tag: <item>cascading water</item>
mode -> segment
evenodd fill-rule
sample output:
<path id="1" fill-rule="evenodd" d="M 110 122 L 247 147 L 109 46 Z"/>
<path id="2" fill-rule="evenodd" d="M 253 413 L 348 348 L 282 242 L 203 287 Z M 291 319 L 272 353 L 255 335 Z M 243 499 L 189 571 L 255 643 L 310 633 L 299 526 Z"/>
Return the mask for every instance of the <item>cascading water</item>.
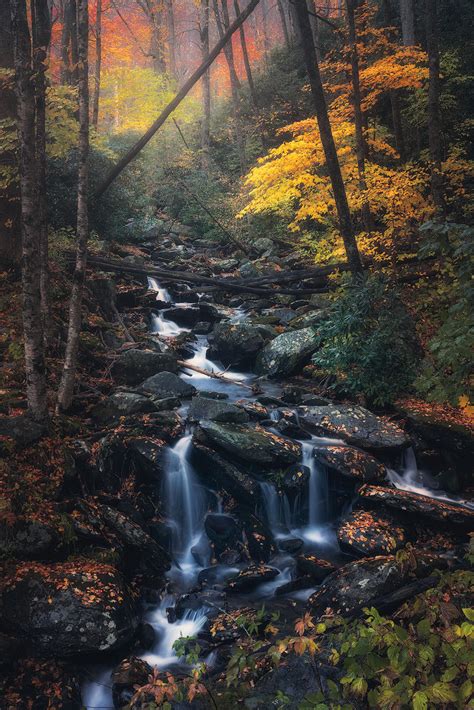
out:
<path id="1" fill-rule="evenodd" d="M 173 448 L 169 449 L 167 455 L 163 495 L 168 519 L 172 532 L 172 557 L 181 575 L 185 576 L 185 581 L 189 582 L 196 574 L 199 569 L 209 562 L 209 545 L 205 542 L 204 527 L 204 519 L 207 509 L 207 498 L 204 490 L 197 480 L 192 466 L 189 460 L 189 456 L 192 443 L 192 435 L 187 435 L 179 439 Z M 196 559 L 197 554 L 203 564 L 199 565 Z"/>
<path id="2" fill-rule="evenodd" d="M 167 289 L 161 287 L 159 283 L 152 277 L 147 277 L 148 285 L 149 289 L 154 291 L 157 295 L 157 300 L 164 302 L 171 302 L 171 297 Z"/>

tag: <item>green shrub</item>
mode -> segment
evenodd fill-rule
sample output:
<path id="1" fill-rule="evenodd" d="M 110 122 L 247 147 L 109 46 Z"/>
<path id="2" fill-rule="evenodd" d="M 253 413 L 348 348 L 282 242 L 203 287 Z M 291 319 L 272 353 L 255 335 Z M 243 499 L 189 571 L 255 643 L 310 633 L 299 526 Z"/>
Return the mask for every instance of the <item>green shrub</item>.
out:
<path id="1" fill-rule="evenodd" d="M 328 315 L 319 328 L 321 347 L 313 357 L 313 362 L 324 371 L 336 377 L 336 386 L 353 395 L 364 394 L 371 403 L 382 405 L 393 401 L 398 395 L 409 387 L 415 374 L 419 350 L 414 324 L 392 287 L 382 278 L 370 276 L 353 282 L 345 278 L 343 287 L 336 298 Z"/>

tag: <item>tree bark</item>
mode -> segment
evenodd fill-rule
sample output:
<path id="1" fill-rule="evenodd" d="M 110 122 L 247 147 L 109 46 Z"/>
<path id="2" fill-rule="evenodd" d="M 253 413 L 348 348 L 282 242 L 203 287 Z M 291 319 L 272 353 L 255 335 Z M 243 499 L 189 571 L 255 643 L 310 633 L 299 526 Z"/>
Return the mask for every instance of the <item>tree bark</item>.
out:
<path id="1" fill-rule="evenodd" d="M 363 196 L 362 211 L 362 216 L 364 227 L 366 231 L 372 231 L 373 225 L 368 196 L 367 184 L 365 170 L 365 162 L 367 158 L 367 146 L 364 133 L 363 122 L 363 116 L 361 104 L 361 96 L 358 52 L 357 45 L 357 38 L 355 18 L 355 6 L 358 0 L 346 0 L 346 12 L 348 27 L 348 35 L 350 47 L 351 63 L 352 101 L 354 115 L 356 146 L 356 152 L 359 181 L 359 188 Z"/>
<path id="2" fill-rule="evenodd" d="M 82 298 L 86 272 L 87 258 L 87 244 L 89 232 L 88 209 L 89 153 L 89 103 L 88 70 L 88 0 L 77 0 L 78 6 L 78 19 L 77 23 L 78 33 L 79 67 L 79 133 L 78 156 L 78 193 L 77 200 L 76 259 L 69 308 L 69 321 L 64 366 L 58 393 L 57 411 L 67 411 L 72 403 L 79 347 L 79 339 L 81 327 Z"/>
<path id="3" fill-rule="evenodd" d="M 392 119 L 392 124 L 396 147 L 402 163 L 406 160 L 405 142 L 401 114 L 399 92 L 395 90 L 390 90 L 389 95 L 391 107 Z M 392 10 L 390 0 L 383 0 L 382 7 L 383 11 L 384 23 L 387 27 L 391 26 L 393 22 Z"/>
<path id="4" fill-rule="evenodd" d="M 100 93 L 101 72 L 102 54 L 102 29 L 101 25 L 102 15 L 102 0 L 97 0 L 96 11 L 96 19 L 94 31 L 96 44 L 96 52 L 94 72 L 94 89 L 92 105 L 92 125 L 97 130 L 99 117 Z"/>
<path id="5" fill-rule="evenodd" d="M 210 127 L 211 105 L 211 85 L 210 68 L 204 74 L 202 78 L 202 104 L 203 114 L 201 126 L 201 164 L 202 168 L 205 172 L 209 172 L 210 164 Z M 209 0 L 201 0 L 199 25 L 201 56 L 203 63 L 209 55 L 210 44 L 209 39 L 209 27 L 210 13 Z"/>
<path id="6" fill-rule="evenodd" d="M 319 21 L 317 15 L 316 9 L 315 0 L 307 0 L 307 4 L 308 10 L 310 14 L 309 16 L 315 50 L 318 63 L 322 62 L 321 61 L 320 43 L 319 32 Z"/>
<path id="7" fill-rule="evenodd" d="M 61 41 L 61 62 L 60 79 L 62 84 L 77 85 L 78 79 L 78 57 L 77 34 L 77 13 L 76 0 L 64 0 L 63 5 L 63 25 Z"/>
<path id="8" fill-rule="evenodd" d="M 175 22 L 173 0 L 166 0 L 167 24 L 168 54 L 168 58 L 169 72 L 172 77 L 177 77 L 176 51 L 176 39 Z"/>
<path id="9" fill-rule="evenodd" d="M 258 4 L 260 0 L 251 0 L 241 15 L 231 25 L 228 30 L 212 49 L 207 58 L 196 70 L 181 88 L 171 101 L 164 109 L 156 120 L 146 132 L 129 150 L 112 169 L 95 193 L 96 198 L 101 196 L 123 170 L 136 156 L 150 140 L 164 123 L 171 114 L 180 104 L 194 86 L 210 67 L 226 44 L 239 27 L 253 11 Z"/>
<path id="10" fill-rule="evenodd" d="M 9 174 L 8 184 L 0 192 L 0 266 L 8 266 L 19 263 L 21 256 L 20 196 L 15 150 L 1 150 L 0 155 L 0 168 Z M 15 124 L 17 116 L 14 82 L 14 61 L 13 48 L 14 44 L 11 29 L 10 6 L 8 1 L 0 2 L 0 120 L 4 125 L 4 131 L 9 130 L 13 136 L 16 128 Z"/>
<path id="11" fill-rule="evenodd" d="M 415 35 L 414 0 L 400 0 L 400 10 L 402 33 L 402 41 L 405 46 L 412 46 L 416 44 Z"/>
<path id="12" fill-rule="evenodd" d="M 326 102 L 318 63 L 316 57 L 308 15 L 306 0 L 294 0 L 294 5 L 298 22 L 304 56 L 320 134 L 328 172 L 330 178 L 335 201 L 340 232 L 342 237 L 349 265 L 353 274 L 361 273 L 363 269 L 357 244 L 355 237 L 346 193 L 328 114 Z"/>
<path id="13" fill-rule="evenodd" d="M 48 420 L 46 377 L 42 318 L 41 312 L 40 271 L 41 256 L 40 251 L 40 220 L 37 160 L 35 146 L 35 95 L 34 72 L 32 64 L 32 47 L 25 0 L 10 0 L 11 16 L 14 43 L 20 160 L 21 215 L 22 223 L 22 270 L 23 316 L 26 385 L 27 399 L 29 413 L 35 420 L 43 422 Z"/>
<path id="14" fill-rule="evenodd" d="M 239 29 L 240 40 L 247 80 L 253 104 L 256 109 L 258 108 L 258 101 L 255 88 L 248 52 L 244 27 L 242 24 Z M 240 9 L 238 0 L 234 0 L 234 6 L 236 18 L 240 15 Z"/>
<path id="15" fill-rule="evenodd" d="M 439 212 L 445 212 L 444 184 L 441 168 L 443 157 L 442 130 L 439 101 L 440 91 L 440 77 L 437 0 L 425 0 L 426 35 L 429 71 L 428 102 L 428 129 L 429 147 L 431 162 L 431 190 L 434 203 Z"/>
<path id="16" fill-rule="evenodd" d="M 290 38 L 286 16 L 284 7 L 283 0 L 277 0 L 277 6 L 281 24 L 284 41 L 287 48 L 290 48 Z"/>

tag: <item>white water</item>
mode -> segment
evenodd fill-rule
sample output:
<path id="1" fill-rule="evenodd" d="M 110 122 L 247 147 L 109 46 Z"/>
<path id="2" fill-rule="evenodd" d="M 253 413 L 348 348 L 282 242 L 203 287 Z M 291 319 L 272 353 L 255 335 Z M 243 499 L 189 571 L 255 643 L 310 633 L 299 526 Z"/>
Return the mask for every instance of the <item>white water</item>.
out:
<path id="1" fill-rule="evenodd" d="M 162 311 L 151 315 L 151 332 L 154 334 L 159 334 L 165 336 L 176 336 L 184 331 L 188 331 L 190 330 L 179 326 L 173 321 L 166 319 Z"/>
<path id="2" fill-rule="evenodd" d="M 171 297 L 167 289 L 161 287 L 159 283 L 152 277 L 147 277 L 149 289 L 155 291 L 157 295 L 157 300 L 164 302 L 171 302 Z"/>
<path id="3" fill-rule="evenodd" d="M 179 439 L 173 448 L 169 449 L 167 453 L 166 468 L 163 495 L 166 508 L 168 521 L 172 531 L 172 549 L 173 559 L 179 572 L 179 576 L 188 583 L 192 582 L 200 569 L 208 564 L 210 556 L 210 551 L 204 531 L 204 520 L 207 510 L 207 497 L 205 491 L 198 481 L 189 459 L 190 452 L 192 445 L 192 435 L 188 435 Z M 198 548 L 201 565 L 199 565 L 193 553 L 194 548 Z"/>
<path id="4" fill-rule="evenodd" d="M 450 496 L 444 491 L 435 489 L 436 481 L 427 473 L 420 470 L 417 465 L 416 456 L 413 448 L 409 448 L 404 453 L 403 468 L 400 473 L 392 469 L 387 469 L 387 475 L 389 480 L 396 488 L 439 500 L 444 502 L 462 505 L 469 508 L 474 509 L 474 501 L 467 501 L 455 496 Z"/>

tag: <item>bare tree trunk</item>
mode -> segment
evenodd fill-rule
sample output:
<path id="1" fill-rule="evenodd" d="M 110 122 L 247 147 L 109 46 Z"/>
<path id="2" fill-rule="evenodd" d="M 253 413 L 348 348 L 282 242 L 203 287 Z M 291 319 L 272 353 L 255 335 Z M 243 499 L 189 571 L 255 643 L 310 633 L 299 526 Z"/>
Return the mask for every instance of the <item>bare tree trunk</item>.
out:
<path id="1" fill-rule="evenodd" d="M 204 74 L 202 78 L 202 93 L 203 115 L 201 127 L 201 163 L 203 171 L 208 172 L 210 167 L 210 126 L 211 104 L 211 85 L 210 68 Z M 200 41 L 202 61 L 204 62 L 209 54 L 210 43 L 209 42 L 209 29 L 210 13 L 209 0 L 201 0 L 200 9 L 200 18 L 199 23 Z"/>
<path id="2" fill-rule="evenodd" d="M 69 52 L 71 26 L 70 17 L 70 9 L 69 0 L 62 0 L 61 6 L 62 8 L 62 28 L 60 46 L 60 55 L 61 59 L 60 70 L 60 84 L 69 84 L 71 80 L 70 78 L 71 70 Z"/>
<path id="3" fill-rule="evenodd" d="M 246 75 L 253 104 L 255 108 L 258 108 L 258 101 L 255 88 L 248 52 L 244 27 L 242 24 L 239 29 L 240 39 Z M 236 17 L 240 16 L 240 9 L 238 0 L 234 0 L 234 6 Z"/>
<path id="4" fill-rule="evenodd" d="M 290 46 L 290 38 L 283 1 L 284 0 L 277 0 L 277 6 L 280 18 L 281 25 L 284 39 L 286 47 L 289 48 Z"/>
<path id="5" fill-rule="evenodd" d="M 173 0 L 166 0 L 167 22 L 168 47 L 169 71 L 172 77 L 177 77 L 176 50 L 176 39 L 175 24 Z"/>
<path id="6" fill-rule="evenodd" d="M 89 232 L 88 213 L 89 153 L 89 99 L 88 76 L 88 0 L 77 0 L 78 6 L 78 19 L 77 23 L 78 33 L 79 67 L 79 109 L 78 182 L 76 252 L 76 260 L 70 300 L 68 332 L 63 372 L 59 388 L 57 406 L 58 411 L 66 411 L 72 403 L 79 347 L 79 339 L 81 327 L 82 298 L 86 272 L 87 258 L 87 245 Z"/>
<path id="7" fill-rule="evenodd" d="M 357 163 L 359 179 L 359 188 L 363 196 L 362 211 L 362 217 L 365 230 L 370 232 L 373 228 L 372 219 L 368 197 L 365 169 L 365 162 L 367 158 L 367 146 L 364 134 L 363 123 L 363 115 L 361 105 L 361 94 L 360 85 L 359 64 L 355 18 L 355 5 L 358 0 L 346 0 L 346 11 L 348 26 L 348 35 L 350 47 L 351 62 L 352 101 L 354 112 Z"/>
<path id="8" fill-rule="evenodd" d="M 228 67 L 231 90 L 231 94 L 234 118 L 236 143 L 237 150 L 240 166 L 240 171 L 243 176 L 246 170 L 245 140 L 244 139 L 240 114 L 240 98 L 239 94 L 240 88 L 240 82 L 238 78 L 235 66 L 232 42 L 230 41 L 224 47 L 224 53 Z M 222 14 L 222 18 L 219 9 L 218 0 L 213 0 L 214 12 L 220 40 L 224 37 L 225 32 L 229 30 L 230 20 L 228 11 L 227 0 L 221 0 Z"/>
<path id="9" fill-rule="evenodd" d="M 327 170 L 330 178 L 338 216 L 339 227 L 347 256 L 349 267 L 353 274 L 361 273 L 363 269 L 357 244 L 355 237 L 346 193 L 328 114 L 326 102 L 318 63 L 316 57 L 308 15 L 306 0 L 294 0 L 294 4 L 309 81 L 314 103 L 321 140 L 325 156 Z"/>
<path id="10" fill-rule="evenodd" d="M 300 27 L 295 3 L 293 0 L 288 3 L 289 22 L 290 32 L 290 44 L 294 46 L 295 45 L 299 45 L 302 40 Z"/>
<path id="11" fill-rule="evenodd" d="M 0 169 L 9 175 L 8 184 L 0 192 L 0 267 L 19 263 L 21 256 L 20 196 L 19 186 L 16 171 L 16 159 L 15 150 L 0 150 Z M 14 135 L 16 128 L 16 102 L 13 77 L 14 73 L 14 60 L 13 49 L 14 43 L 11 28 L 10 7 L 9 2 L 0 2 L 0 118 L 5 130 Z"/>
<path id="12" fill-rule="evenodd" d="M 50 282 L 49 273 L 49 257 L 46 191 L 46 66 L 51 35 L 51 22 L 48 4 L 47 0 L 33 0 L 31 5 L 32 17 L 33 65 L 35 80 L 36 138 L 38 196 L 41 264 L 40 271 L 41 307 L 42 312 L 45 348 L 47 348 L 50 320 L 49 286 Z"/>
<path id="13" fill-rule="evenodd" d="M 94 72 L 94 89 L 92 105 L 92 125 L 96 130 L 98 126 L 99 113 L 100 93 L 101 72 L 102 54 L 102 29 L 101 25 L 102 15 L 102 0 L 97 0 L 96 13 L 96 20 L 94 29 L 96 44 L 96 54 Z"/>
<path id="14" fill-rule="evenodd" d="M 391 107 L 393 132 L 394 134 L 396 147 L 402 162 L 406 160 L 405 142 L 401 114 L 399 92 L 395 90 L 390 90 L 389 95 Z M 382 6 L 383 8 L 384 22 L 386 26 L 390 26 L 392 23 L 392 12 L 390 2 L 389 0 L 383 0 Z"/>
<path id="15" fill-rule="evenodd" d="M 414 5 L 414 0 L 400 0 L 400 10 L 402 33 L 402 41 L 405 46 L 411 46 L 415 45 L 415 28 Z"/>
<path id="16" fill-rule="evenodd" d="M 434 203 L 440 212 L 445 212 L 444 184 L 441 168 L 443 157 L 442 130 L 439 101 L 440 91 L 440 77 L 437 0 L 425 0 L 426 35 L 429 70 L 428 105 L 428 129 L 429 147 L 431 162 L 431 190 Z"/>
<path id="17" fill-rule="evenodd" d="M 25 362 L 26 387 L 28 408 L 33 419 L 43 422 L 48 420 L 46 376 L 42 319 L 41 312 L 40 271 L 41 258 L 40 247 L 40 216 L 37 178 L 38 174 L 35 144 L 35 106 L 34 73 L 32 62 L 32 47 L 25 0 L 10 0 L 11 18 L 14 41 L 19 141 L 20 145 L 20 173 L 22 236 L 22 269 L 23 315 Z"/>

